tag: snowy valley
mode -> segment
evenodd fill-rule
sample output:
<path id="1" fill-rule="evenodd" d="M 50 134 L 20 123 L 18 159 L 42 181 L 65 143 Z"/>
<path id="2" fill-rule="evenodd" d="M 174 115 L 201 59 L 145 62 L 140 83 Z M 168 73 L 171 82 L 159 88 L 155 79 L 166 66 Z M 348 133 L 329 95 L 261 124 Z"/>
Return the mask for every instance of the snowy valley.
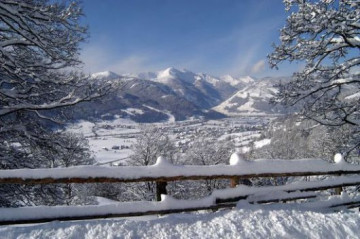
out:
<path id="1" fill-rule="evenodd" d="M 150 1 L 12 0 L 0 0 L 0 239 L 155 238 L 202 238 L 360 238 L 360 54 L 360 0 L 311 0 L 256 1 L 208 0 L 187 1 L 155 0 Z"/>
<path id="2" fill-rule="evenodd" d="M 119 91 L 101 102 L 86 103 L 80 104 L 77 111 L 81 112 L 81 115 L 75 113 L 75 118 L 96 119 L 113 119 L 115 114 L 123 118 L 129 118 L 137 122 L 153 122 L 173 120 L 179 121 L 192 118 L 209 119 L 217 119 L 224 118 L 228 116 L 237 116 L 242 115 L 246 116 L 269 115 L 277 115 L 289 112 L 289 110 L 279 106 L 270 105 L 268 102 L 275 92 L 274 84 L 289 79 L 284 77 L 276 78 L 272 78 L 254 79 L 249 76 L 237 78 L 228 75 L 221 77 L 216 77 L 202 73 L 197 74 L 187 70 L 179 70 L 172 67 L 158 72 L 151 72 L 136 74 L 131 74 L 119 75 L 109 71 L 101 72 L 93 74 L 91 78 L 95 81 L 100 82 L 118 82 L 122 85 Z"/>

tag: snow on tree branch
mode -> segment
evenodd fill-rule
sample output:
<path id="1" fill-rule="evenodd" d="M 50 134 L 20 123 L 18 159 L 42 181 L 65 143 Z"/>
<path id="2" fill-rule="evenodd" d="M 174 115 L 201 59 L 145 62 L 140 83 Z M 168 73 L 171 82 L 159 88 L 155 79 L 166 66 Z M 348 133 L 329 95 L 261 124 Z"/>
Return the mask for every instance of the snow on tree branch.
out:
<path id="1" fill-rule="evenodd" d="M 0 73 L 0 96 L 1 102 L 0 117 L 23 110 L 45 110 L 74 105 L 82 101 L 86 101 L 103 95 L 110 90 L 111 86 L 90 83 L 88 78 L 81 74 L 65 70 L 77 66 L 81 63 L 79 59 L 79 43 L 87 39 L 87 28 L 77 23 L 82 15 L 81 9 L 76 1 L 69 4 L 36 0 L 22 1 L 7 1 L 1 0 L 0 5 L 0 62 L 1 66 Z"/>
<path id="2" fill-rule="evenodd" d="M 358 133 L 360 124 L 360 103 L 358 95 L 360 88 L 360 2 L 355 0 L 327 0 L 317 1 L 295 0 L 284 0 L 285 6 L 289 14 L 285 25 L 280 31 L 280 44 L 274 46 L 274 51 L 268 56 L 270 64 L 273 68 L 278 68 L 280 63 L 287 61 L 304 63 L 304 67 L 301 71 L 294 73 L 292 81 L 278 85 L 279 91 L 273 102 L 288 105 L 301 104 L 303 114 L 320 123 L 333 126 L 353 125 Z"/>
<path id="3" fill-rule="evenodd" d="M 52 167 L 67 159 L 67 166 L 79 164 L 91 164 L 92 160 L 85 139 L 53 131 L 50 126 L 64 119 L 63 114 L 59 109 L 101 97 L 113 90 L 117 89 L 114 83 L 98 82 L 77 71 L 81 64 L 79 57 L 79 44 L 88 38 L 87 27 L 79 23 L 83 14 L 78 1 L 34 0 L 0 0 L 0 165 L 0 169 Z M 67 198 L 68 204 L 71 187 L 22 188 L 21 185 L 11 186 L 0 186 L 0 205 L 37 204 L 54 204 L 63 203 L 62 198 Z"/>

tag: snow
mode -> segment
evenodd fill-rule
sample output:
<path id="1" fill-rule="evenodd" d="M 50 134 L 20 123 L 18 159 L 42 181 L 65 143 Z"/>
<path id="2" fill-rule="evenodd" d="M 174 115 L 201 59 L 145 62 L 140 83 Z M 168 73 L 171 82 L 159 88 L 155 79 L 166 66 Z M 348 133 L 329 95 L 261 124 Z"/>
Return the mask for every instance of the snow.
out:
<path id="1" fill-rule="evenodd" d="M 319 194 L 317 194 L 313 192 L 289 192 L 291 193 L 285 192 L 273 191 L 270 191 L 261 193 L 257 194 L 251 195 L 246 199 L 250 203 L 262 202 L 267 201 L 277 200 L 275 201 L 281 200 L 285 200 L 291 198 L 310 198 L 310 197 L 314 198 Z"/>
<path id="2" fill-rule="evenodd" d="M 91 74 L 91 78 L 94 79 L 109 79 L 109 80 L 113 79 L 120 78 L 120 76 L 113 72 L 109 71 L 105 71 L 103 72 L 99 72 Z"/>
<path id="3" fill-rule="evenodd" d="M 244 146 L 239 149 L 238 150 L 239 152 L 244 153 L 250 152 L 251 148 L 247 146 Z"/>
<path id="4" fill-rule="evenodd" d="M 96 197 L 96 202 L 97 200 L 98 205 L 106 205 L 118 203 L 118 201 L 113 200 L 103 197 Z"/>
<path id="5" fill-rule="evenodd" d="M 240 202 L 234 210 L 223 210 L 212 213 L 175 214 L 153 218 L 146 217 L 93 220 L 69 222 L 55 222 L 31 225 L 0 226 L 0 238 L 22 238 L 26 239 L 49 238 L 106 238 L 110 239 L 123 238 L 244 238 L 358 238 L 360 234 L 360 216 L 358 212 L 347 211 L 326 213 L 315 209 L 309 209 L 298 207 L 293 208 L 292 204 L 268 205 L 250 205 L 245 202 Z"/>
<path id="6" fill-rule="evenodd" d="M 255 148 L 262 148 L 262 147 L 267 145 L 271 143 L 271 139 L 262 139 L 262 140 L 254 142 Z"/>
<path id="7" fill-rule="evenodd" d="M 90 138 L 89 140 L 89 144 L 94 154 L 94 156 L 97 162 L 102 163 L 117 160 L 121 161 L 121 159 L 123 159 L 127 158 L 134 153 L 133 152 L 129 147 L 129 149 L 115 150 L 112 149 L 113 146 L 126 146 L 130 147 L 135 140 L 136 139 L 125 139 L 114 136 L 112 137 L 113 136 L 101 137 L 101 136 L 97 138 Z"/>
<path id="8" fill-rule="evenodd" d="M 103 121 L 99 122 L 81 121 L 67 126 L 67 131 L 75 133 L 82 134 L 89 139 L 89 145 L 92 151 L 97 162 L 101 163 L 108 162 L 118 161 L 122 161 L 127 158 L 133 153 L 131 149 L 113 150 L 112 151 L 112 147 L 116 145 L 119 146 L 125 146 L 130 147 L 135 140 L 134 136 L 139 132 L 138 126 L 135 122 L 128 119 L 120 118 L 116 115 L 115 120 Z M 137 109 L 128 108 L 129 112 L 134 112 L 141 113 Z"/>
<path id="9" fill-rule="evenodd" d="M 167 123 L 174 123 L 176 120 L 175 116 L 170 113 L 169 111 L 156 109 L 156 108 L 143 104 L 143 106 L 149 108 L 151 110 L 165 114 L 168 116 L 168 120 Z"/>
<path id="10" fill-rule="evenodd" d="M 193 84 L 196 80 L 197 75 L 195 73 L 182 69 L 180 70 L 173 67 L 170 67 L 166 69 L 157 73 L 157 77 L 152 79 L 153 80 L 162 83 L 167 84 L 171 82 L 172 80 L 177 79 Z"/>
<path id="11" fill-rule="evenodd" d="M 131 85 L 130 88 L 130 89 L 140 84 L 136 83 L 135 83 Z"/>
<path id="12" fill-rule="evenodd" d="M 172 164 L 162 156 L 161 156 L 157 158 L 156 163 L 152 166 L 161 167 L 165 167 L 165 168 L 169 166 L 170 165 Z"/>
<path id="13" fill-rule="evenodd" d="M 342 163 L 346 163 L 343 157 L 340 153 L 336 153 L 338 154 L 335 154 L 334 158 L 334 162 L 338 164 Z"/>
<path id="14" fill-rule="evenodd" d="M 354 176 L 352 177 L 340 177 L 323 181 L 316 181 L 298 182 L 290 184 L 278 186 L 256 187 L 249 187 L 244 185 L 240 185 L 235 188 L 216 190 L 209 196 L 198 200 L 183 200 L 175 199 L 168 195 L 162 195 L 160 202 L 150 202 L 146 201 L 134 202 L 117 202 L 102 198 L 97 198 L 101 205 L 79 206 L 56 206 L 54 207 L 44 206 L 13 208 L 0 208 L 0 221 L 32 220 L 41 219 L 52 219 L 64 217 L 66 218 L 71 217 L 98 216 L 126 214 L 130 213 L 133 214 L 144 213 L 154 211 L 185 209 L 207 208 L 214 205 L 217 199 L 226 199 L 238 197 L 247 197 L 247 202 L 254 202 L 266 200 L 283 199 L 294 197 L 315 197 L 316 194 L 309 192 L 300 192 L 301 190 L 315 188 L 330 186 L 336 186 L 342 184 L 358 184 L 360 180 L 360 176 Z M 348 195 L 344 194 L 340 196 L 333 196 L 328 200 L 303 203 L 302 207 L 310 209 L 321 209 L 328 210 L 332 206 L 341 203 L 346 203 L 360 200 L 360 197 L 350 198 Z M 164 158 L 159 157 L 155 166 L 166 170 L 168 163 Z M 233 154 L 234 158 L 238 156 Z"/>
<path id="15" fill-rule="evenodd" d="M 234 78 L 233 76 L 229 75 L 225 75 L 219 78 L 221 79 L 221 80 L 228 83 L 233 86 L 235 86 L 242 83 L 247 83 L 245 84 L 253 83 L 254 81 L 254 79 L 249 76 L 246 76 L 238 78 Z"/>
<path id="16" fill-rule="evenodd" d="M 41 219 L 52 219 L 64 217 L 94 216 L 96 215 L 100 216 L 117 214 L 138 213 L 143 213 L 151 211 L 171 210 L 204 207 L 208 207 L 214 204 L 214 199 L 211 197 L 204 198 L 199 200 L 178 200 L 166 195 L 161 195 L 161 202 L 144 201 L 132 202 L 111 203 L 108 201 L 101 200 L 102 204 L 101 205 L 79 206 L 38 206 L 14 208 L 0 208 L 0 221 L 32 220 Z"/>
<path id="17" fill-rule="evenodd" d="M 218 105 L 212 108 L 214 110 L 229 116 L 238 116 L 246 114 L 251 115 L 259 115 L 274 114 L 270 110 L 271 107 L 266 107 L 266 102 L 271 98 L 277 90 L 273 86 L 274 82 L 265 79 L 262 80 L 252 81 L 251 80 L 245 81 L 246 88 L 242 88 L 226 100 L 222 102 Z"/>
<path id="18" fill-rule="evenodd" d="M 356 92 L 358 93 L 355 93 L 344 98 L 347 100 L 359 100 L 360 96 L 360 92 Z"/>
<path id="19" fill-rule="evenodd" d="M 243 163 L 244 163 L 244 159 L 237 153 L 233 153 L 230 158 L 229 163 L 231 165 L 239 165 Z"/>
<path id="20" fill-rule="evenodd" d="M 134 108 L 129 108 L 121 110 L 125 112 L 128 114 L 133 115 L 138 115 L 136 114 L 140 115 L 144 114 L 144 111 L 140 109 Z"/>
<path id="21" fill-rule="evenodd" d="M 244 104 L 243 104 L 237 108 L 237 110 L 242 111 L 253 112 L 254 110 L 254 112 L 258 111 L 257 109 L 253 108 L 254 102 L 252 99 L 248 99 L 250 100 Z"/>
<path id="22" fill-rule="evenodd" d="M 355 172 L 360 171 L 360 165 L 341 163 L 333 164 L 320 159 L 281 160 L 271 159 L 254 160 L 249 163 L 238 165 L 212 165 L 208 166 L 182 165 L 174 165 L 170 164 L 164 165 L 154 165 L 150 167 L 144 166 L 103 167 L 99 166 L 80 166 L 65 168 L 54 168 L 50 169 L 46 168 L 38 169 L 24 169 L 0 170 L 0 178 L 14 178 L 39 179 L 52 178 L 56 179 L 67 178 L 90 178 L 103 177 L 125 179 L 130 181 L 141 178 L 175 177 L 184 176 L 182 177 L 203 176 L 229 176 L 240 175 L 238 176 L 283 173 L 302 173 L 313 172 L 322 173 L 340 171 L 348 171 Z"/>
<path id="23" fill-rule="evenodd" d="M 217 199 L 225 199 L 239 197 L 243 197 L 249 195 L 264 195 L 274 192 L 278 193 L 285 192 L 289 192 L 300 191 L 306 189 L 327 187 L 337 185 L 353 185 L 360 182 L 360 177 L 356 176 L 346 177 L 342 176 L 334 179 L 330 179 L 318 181 L 300 181 L 284 185 L 277 186 L 255 187 L 248 186 L 244 185 L 239 185 L 235 188 L 230 188 L 219 190 L 215 190 L 212 194 L 213 197 Z"/>
<path id="24" fill-rule="evenodd" d="M 72 124 L 67 127 L 68 131 L 69 131 L 76 134 L 81 134 L 85 136 L 85 137 L 92 136 L 94 135 L 92 130 L 94 126 L 95 126 L 93 122 L 81 120 L 81 121 L 77 122 L 79 123 Z"/>
<path id="25" fill-rule="evenodd" d="M 162 71 L 159 71 L 157 77 L 161 79 L 170 79 L 174 78 L 173 71 L 176 70 L 172 67 L 170 67 Z"/>

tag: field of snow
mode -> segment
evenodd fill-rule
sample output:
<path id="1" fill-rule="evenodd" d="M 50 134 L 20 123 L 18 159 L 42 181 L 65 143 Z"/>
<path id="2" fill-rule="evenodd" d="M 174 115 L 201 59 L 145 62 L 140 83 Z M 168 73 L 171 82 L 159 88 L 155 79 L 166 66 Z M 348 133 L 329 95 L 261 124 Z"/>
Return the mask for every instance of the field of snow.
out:
<path id="1" fill-rule="evenodd" d="M 217 238 L 340 238 L 359 238 L 360 232 L 360 215 L 358 211 L 326 212 L 306 209 L 288 204 L 266 205 L 251 205 L 240 202 L 236 209 L 228 209 L 215 212 L 184 213 L 157 217 L 151 216 L 120 219 L 110 219 L 64 222 L 55 222 L 32 225 L 22 225 L 0 226 L 0 238 L 21 238 L 25 239 L 52 238 L 105 238 L 109 239 L 122 238 Z"/>
<path id="2" fill-rule="evenodd" d="M 112 149 L 113 147 L 122 146 L 126 146 L 130 147 L 135 140 L 136 139 L 126 139 L 114 137 L 109 136 L 111 137 L 107 137 L 93 138 L 89 139 L 89 144 L 95 156 L 96 161 L 100 163 L 98 164 L 103 164 L 109 162 L 120 162 L 125 160 L 132 154 L 132 150 L 130 149 Z"/>
<path id="3" fill-rule="evenodd" d="M 359 238 L 360 232 L 360 217 L 358 209 L 339 211 L 335 212 L 328 209 L 324 209 L 326 202 L 307 203 L 299 204 L 295 203 L 264 205 L 253 205 L 241 200 L 235 209 L 224 209 L 216 212 L 208 211 L 189 213 L 174 214 L 163 216 L 152 216 L 61 222 L 57 221 L 39 224 L 0 226 L 0 239 L 5 238 L 111 238 Z M 207 136 L 211 137 L 221 131 L 221 136 L 216 138 L 223 139 L 229 137 L 235 141 L 235 145 L 240 149 L 246 148 L 250 142 L 254 142 L 254 147 L 262 147 L 270 143 L 270 139 L 259 139 L 261 132 L 258 128 L 265 124 L 268 118 L 244 117 L 224 120 L 203 122 L 194 121 L 160 123 L 155 125 L 166 130 L 170 137 L 180 141 L 193 140 L 193 136 L 200 133 L 208 132 Z M 90 146 L 99 164 L 104 164 L 110 162 L 120 162 L 128 157 L 132 152 L 130 148 L 139 132 L 140 126 L 128 120 L 118 119 L 113 121 L 91 122 L 80 122 L 69 127 L 69 131 L 81 133 L 88 138 Z M 156 170 L 155 175 L 166 175 L 172 172 L 179 172 L 185 174 L 191 173 L 190 168 L 173 166 L 159 160 L 157 164 L 151 167 Z M 260 172 L 273 167 L 268 166 L 274 161 L 268 160 L 265 165 L 239 160 L 235 160 L 233 168 L 249 172 L 253 170 Z M 316 169 L 330 163 L 324 162 L 319 162 L 307 164 L 302 160 L 295 168 L 301 168 Z M 169 197 L 158 204 L 163 207 L 171 205 L 182 206 L 179 202 Z M 120 206 L 112 205 L 114 201 L 103 199 L 100 204 L 111 210 L 112 206 L 120 210 Z M 129 167 L 122 175 L 130 174 L 135 175 L 141 174 L 141 170 Z M 345 164 L 341 158 L 334 164 L 329 165 L 336 168 L 351 167 Z M 91 167 L 85 168 L 84 174 L 102 174 L 101 169 L 91 173 Z M 48 210 L 31 211 L 30 215 L 37 215 L 41 213 L 52 213 Z M 107 176 L 111 175 L 110 171 L 117 168 L 104 167 Z M 132 205 L 137 209 L 142 208 L 142 203 Z M 81 170 L 74 173 L 78 176 L 82 175 Z M 15 212 L 7 214 L 11 217 L 16 216 Z M 285 162 L 280 166 L 289 169 Z M 234 131 L 233 130 L 244 125 L 248 126 Z M 202 205 L 202 200 L 192 202 Z M 93 213 L 96 209 L 90 209 L 86 212 Z M 150 208 L 154 202 L 146 202 Z M 215 173 L 207 168 L 206 173 Z M 132 208 L 127 206 L 123 210 L 129 210 Z M 60 208 L 59 212 L 68 213 Z M 242 189 L 250 190 L 245 185 Z M 239 192 L 233 190 L 237 197 Z M 35 175 L 40 176 L 40 171 Z M 68 212 L 72 208 L 67 208 Z M 20 217 L 25 216 L 20 213 Z M 5 215 L 4 211 L 0 214 Z M 231 166 L 222 166 L 228 168 Z"/>
<path id="4" fill-rule="evenodd" d="M 117 163 L 126 160 L 132 153 L 130 147 L 135 141 L 134 135 L 139 133 L 138 125 L 134 122 L 130 120 L 118 118 L 112 121 L 91 122 L 87 121 L 82 121 L 68 126 L 67 130 L 76 133 L 84 135 L 88 139 L 90 148 L 96 160 L 100 164 L 104 164 L 108 162 L 115 162 Z"/>
<path id="5" fill-rule="evenodd" d="M 90 148 L 96 160 L 100 165 L 107 164 L 127 164 L 126 161 L 133 152 L 130 148 L 136 140 L 136 136 L 140 133 L 141 126 L 133 121 L 126 119 L 118 118 L 112 121 L 108 120 L 92 122 L 88 121 L 81 121 L 68 126 L 67 130 L 71 132 L 84 135 L 88 139 Z M 213 138 L 215 134 L 218 140 L 223 140 L 230 137 L 234 142 L 239 151 L 246 151 L 246 145 L 260 137 L 260 131 L 254 130 L 238 132 L 240 127 L 260 127 L 272 119 L 268 117 L 244 117 L 232 118 L 221 120 L 212 120 L 208 121 L 190 120 L 179 122 L 175 122 L 175 117 L 168 113 L 170 119 L 166 122 L 149 124 L 163 129 L 170 138 L 179 142 L 191 142 L 202 132 L 202 136 Z M 142 113 L 136 109 L 128 108 L 128 110 L 134 113 Z M 232 131 L 238 129 L 238 131 Z"/>

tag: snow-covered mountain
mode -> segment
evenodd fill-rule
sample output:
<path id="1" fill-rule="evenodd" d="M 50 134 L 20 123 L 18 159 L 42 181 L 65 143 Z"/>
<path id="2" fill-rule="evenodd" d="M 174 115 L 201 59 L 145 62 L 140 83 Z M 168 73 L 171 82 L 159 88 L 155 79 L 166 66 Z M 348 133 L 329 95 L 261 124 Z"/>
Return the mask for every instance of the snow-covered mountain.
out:
<path id="1" fill-rule="evenodd" d="M 275 114 L 280 114 L 285 112 L 285 109 L 280 106 L 269 105 L 269 100 L 273 97 L 277 90 L 274 86 L 274 84 L 280 81 L 286 81 L 289 79 L 284 77 L 274 78 L 269 77 L 256 80 L 248 77 L 243 80 L 244 87 L 238 91 L 236 93 L 220 104 L 213 108 L 214 110 L 230 116 L 233 115 L 241 115 L 245 114 L 250 115 Z"/>
<path id="2" fill-rule="evenodd" d="M 234 78 L 233 76 L 229 75 L 225 75 L 221 77 L 220 76 L 221 81 L 225 82 L 237 88 L 242 88 L 249 84 L 253 83 L 255 80 L 255 79 L 249 76 L 242 77 L 238 78 Z"/>
<path id="3" fill-rule="evenodd" d="M 196 73 L 186 70 L 181 70 L 171 67 L 161 71 L 140 73 L 136 75 L 132 74 L 121 75 L 108 71 L 96 73 L 91 75 L 91 79 L 100 82 L 117 81 L 122 82 L 122 87 L 114 94 L 100 101 L 82 104 L 82 108 L 78 113 L 77 117 L 84 115 L 95 118 L 113 117 L 117 115 L 121 117 L 127 117 L 139 122 L 152 122 L 172 119 L 179 120 L 184 120 L 191 117 L 215 118 L 224 117 L 227 115 L 250 114 L 256 115 L 274 113 L 282 113 L 283 109 L 269 105 L 268 101 L 275 91 L 273 84 L 280 79 L 270 78 L 256 79 L 249 76 L 237 78 L 228 75 L 220 77 L 216 77 L 202 73 Z"/>
<path id="4" fill-rule="evenodd" d="M 210 108 L 220 103 L 231 95 L 239 89 L 237 88 L 219 78 L 214 77 L 207 74 L 197 74 L 187 70 L 179 70 L 171 67 L 162 71 L 156 72 L 152 72 L 142 73 L 138 75 L 138 78 L 160 83 L 168 86 L 179 96 L 184 98 L 202 108 Z"/>
<path id="5" fill-rule="evenodd" d="M 103 72 L 99 72 L 91 74 L 90 77 L 93 80 L 100 80 L 105 81 L 118 79 L 122 77 L 122 76 L 119 75 L 113 72 L 109 71 L 105 71 Z"/>

